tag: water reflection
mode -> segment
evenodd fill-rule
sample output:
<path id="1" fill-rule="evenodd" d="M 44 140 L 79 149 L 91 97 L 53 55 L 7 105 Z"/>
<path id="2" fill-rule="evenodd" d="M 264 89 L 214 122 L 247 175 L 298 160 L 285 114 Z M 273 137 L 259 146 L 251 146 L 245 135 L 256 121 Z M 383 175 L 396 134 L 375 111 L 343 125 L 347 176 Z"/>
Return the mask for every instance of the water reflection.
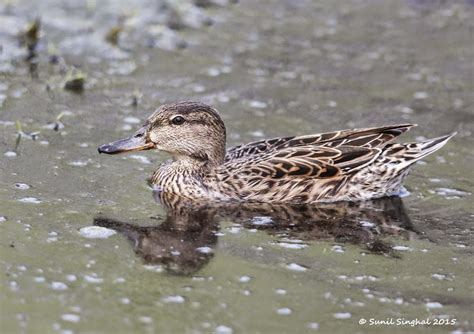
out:
<path id="1" fill-rule="evenodd" d="M 197 203 L 169 194 L 157 192 L 154 195 L 155 200 L 166 208 L 167 216 L 161 224 L 145 227 L 104 217 L 96 217 L 93 224 L 115 230 L 128 238 L 136 254 L 143 259 L 145 264 L 160 265 L 169 273 L 181 275 L 190 275 L 201 269 L 213 258 L 218 239 L 219 221 L 225 219 L 246 228 L 265 231 L 284 241 L 300 240 L 308 242 L 322 240 L 359 245 L 364 251 L 395 257 L 391 244 L 386 239 L 394 236 L 398 238 L 411 239 L 417 235 L 405 210 L 401 198 L 393 197 L 357 203 L 340 203 L 313 205 L 275 205 L 255 203 L 218 205 L 206 203 Z"/>

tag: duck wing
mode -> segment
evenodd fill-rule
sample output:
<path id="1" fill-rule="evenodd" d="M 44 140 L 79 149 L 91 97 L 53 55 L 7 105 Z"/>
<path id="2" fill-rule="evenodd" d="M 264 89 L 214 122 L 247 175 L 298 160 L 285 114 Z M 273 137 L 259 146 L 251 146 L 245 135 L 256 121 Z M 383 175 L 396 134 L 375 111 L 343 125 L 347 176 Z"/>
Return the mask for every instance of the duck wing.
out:
<path id="1" fill-rule="evenodd" d="M 235 176 L 236 179 L 245 180 L 250 180 L 258 182 L 264 179 L 298 179 L 330 178 L 347 175 L 359 170 L 373 162 L 380 154 L 383 149 L 377 148 L 373 148 L 342 145 L 338 147 L 314 146 L 308 146 L 288 147 L 279 149 L 272 152 L 250 156 L 245 159 L 239 159 L 224 163 L 217 171 L 220 181 L 224 181 Z"/>
<path id="2" fill-rule="evenodd" d="M 225 162 L 230 162 L 249 158 L 253 156 L 267 153 L 282 149 L 299 147 L 314 146 L 332 147 L 349 146 L 375 148 L 383 146 L 416 125 L 414 124 L 398 124 L 400 125 L 348 130 L 343 130 L 319 134 L 276 138 L 258 141 L 232 147 L 228 150 L 225 158 Z"/>

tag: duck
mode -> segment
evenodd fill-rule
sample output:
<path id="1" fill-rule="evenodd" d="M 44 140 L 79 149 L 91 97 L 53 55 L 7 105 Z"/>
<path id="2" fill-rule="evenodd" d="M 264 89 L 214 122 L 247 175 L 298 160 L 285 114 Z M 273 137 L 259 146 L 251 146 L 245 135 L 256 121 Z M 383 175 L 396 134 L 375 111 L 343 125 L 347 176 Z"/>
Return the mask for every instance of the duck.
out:
<path id="1" fill-rule="evenodd" d="M 404 190 L 402 183 L 415 163 L 444 146 L 456 133 L 422 141 L 406 143 L 394 143 L 393 140 L 417 124 L 402 124 L 356 129 L 352 129 L 308 135 L 282 137 L 251 142 L 226 149 L 226 127 L 217 110 L 202 102 L 186 101 L 161 105 L 131 137 L 102 145 L 98 149 L 99 153 L 113 154 L 152 149 L 169 153 L 172 158 L 156 169 L 148 180 L 154 191 L 169 193 L 195 201 L 228 202 L 297 203 L 303 204 L 346 201 L 362 201 L 389 196 L 399 196 Z"/>

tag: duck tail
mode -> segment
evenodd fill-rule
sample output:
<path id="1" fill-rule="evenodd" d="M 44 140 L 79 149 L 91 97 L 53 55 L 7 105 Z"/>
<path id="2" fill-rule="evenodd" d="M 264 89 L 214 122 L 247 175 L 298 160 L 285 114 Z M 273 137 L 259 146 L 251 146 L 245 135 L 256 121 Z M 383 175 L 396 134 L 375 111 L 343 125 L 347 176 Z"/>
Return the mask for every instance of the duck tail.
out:
<path id="1" fill-rule="evenodd" d="M 407 143 L 403 144 L 395 144 L 389 145 L 385 151 L 385 156 L 387 157 L 394 158 L 398 160 L 400 165 L 399 164 L 398 168 L 405 168 L 420 160 L 443 147 L 451 138 L 457 134 L 455 131 L 454 133 L 436 138 L 431 139 L 420 142 Z"/>

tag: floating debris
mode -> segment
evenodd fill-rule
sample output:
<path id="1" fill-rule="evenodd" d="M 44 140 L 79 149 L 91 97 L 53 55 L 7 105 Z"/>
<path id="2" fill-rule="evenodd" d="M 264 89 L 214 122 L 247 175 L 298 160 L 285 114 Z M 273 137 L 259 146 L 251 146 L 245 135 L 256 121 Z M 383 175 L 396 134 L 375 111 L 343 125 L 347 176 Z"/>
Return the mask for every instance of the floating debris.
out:
<path id="1" fill-rule="evenodd" d="M 315 322 L 311 322 L 307 324 L 307 328 L 313 330 L 318 330 L 319 328 L 319 324 Z"/>
<path id="2" fill-rule="evenodd" d="M 50 287 L 54 290 L 62 291 L 68 289 L 68 287 L 65 283 L 61 282 L 58 282 L 56 281 L 51 283 Z"/>
<path id="3" fill-rule="evenodd" d="M 249 106 L 253 108 L 260 109 L 266 108 L 268 104 L 262 101 L 253 100 L 249 102 Z"/>
<path id="4" fill-rule="evenodd" d="M 332 252 L 339 253 L 343 253 L 345 252 L 344 248 L 340 245 L 334 245 L 331 249 Z"/>
<path id="5" fill-rule="evenodd" d="M 80 321 L 80 316 L 75 314 L 63 314 L 61 317 L 62 320 L 65 321 L 72 322 L 76 323 Z"/>
<path id="6" fill-rule="evenodd" d="M 459 197 L 468 196 L 472 194 L 469 192 L 464 191 L 456 189 L 450 188 L 436 188 L 435 190 L 438 195 L 447 196 L 457 196 Z"/>
<path id="7" fill-rule="evenodd" d="M 414 97 L 416 99 L 422 100 L 428 98 L 428 93 L 424 92 L 415 92 Z"/>
<path id="8" fill-rule="evenodd" d="M 288 292 L 284 289 L 277 289 L 275 290 L 276 294 L 281 295 L 286 295 L 287 293 Z"/>
<path id="9" fill-rule="evenodd" d="M 28 203 L 37 204 L 41 203 L 41 200 L 37 199 L 39 198 L 31 197 L 25 197 L 20 199 L 17 201 L 24 203 Z"/>
<path id="10" fill-rule="evenodd" d="M 80 229 L 79 232 L 80 235 L 86 238 L 95 239 L 104 239 L 116 234 L 117 232 L 114 230 L 103 227 L 97 226 L 88 226 Z"/>
<path id="11" fill-rule="evenodd" d="M 172 296 L 163 297 L 161 300 L 162 302 L 167 303 L 179 303 L 177 304 L 183 303 L 185 302 L 185 298 L 183 296 L 177 295 L 170 295 Z"/>
<path id="12" fill-rule="evenodd" d="M 197 251 L 204 254 L 209 254 L 213 253 L 213 249 L 210 247 L 202 246 L 204 247 L 200 247 L 196 248 L 196 252 Z"/>
<path id="13" fill-rule="evenodd" d="M 214 333 L 217 334 L 231 334 L 233 333 L 233 329 L 229 327 L 222 325 L 218 325 L 220 326 L 217 326 Z"/>
<path id="14" fill-rule="evenodd" d="M 289 315 L 293 312 L 292 311 L 290 308 L 284 307 L 285 308 L 280 308 L 276 310 L 277 314 L 282 315 Z"/>
<path id="15" fill-rule="evenodd" d="M 143 164 L 151 164 L 151 162 L 147 157 L 140 155 L 130 155 L 129 158 L 136 160 Z"/>
<path id="16" fill-rule="evenodd" d="M 88 165 L 88 162 L 86 161 L 82 161 L 78 160 L 76 161 L 72 161 L 68 163 L 68 165 L 76 167 L 83 167 Z"/>
<path id="17" fill-rule="evenodd" d="M 96 276 L 97 275 L 84 275 L 84 279 L 86 282 L 94 284 L 98 284 L 103 283 L 104 279 Z"/>
<path id="18" fill-rule="evenodd" d="M 4 153 L 5 158 L 6 157 L 10 157 L 10 158 L 18 156 L 17 155 L 17 153 L 13 151 L 8 151 Z"/>
<path id="19" fill-rule="evenodd" d="M 261 226 L 270 225 L 274 223 L 272 217 L 266 216 L 256 216 L 251 219 L 250 224 L 258 226 Z"/>
<path id="20" fill-rule="evenodd" d="M 438 302 L 428 302 L 424 305 L 429 309 L 438 309 L 443 307 L 444 306 L 440 303 Z"/>
<path id="21" fill-rule="evenodd" d="M 105 38 L 106 41 L 113 45 L 118 45 L 120 35 L 124 29 L 123 25 L 118 25 L 113 27 L 106 33 Z"/>
<path id="22" fill-rule="evenodd" d="M 140 124 L 141 120 L 139 118 L 131 116 L 129 116 L 124 118 L 124 122 L 130 124 Z"/>
<path id="23" fill-rule="evenodd" d="M 304 272 L 308 270 L 308 267 L 301 265 L 300 265 L 296 263 L 291 263 L 286 265 L 286 268 L 290 270 L 300 272 Z"/>
<path id="24" fill-rule="evenodd" d="M 16 183 L 15 186 L 15 188 L 22 190 L 26 190 L 31 188 L 30 187 L 28 184 L 22 183 Z"/>
<path id="25" fill-rule="evenodd" d="M 61 120 L 65 115 L 66 114 L 65 112 L 61 112 L 61 113 L 57 115 L 55 121 L 50 123 L 45 126 L 45 128 L 50 129 L 56 131 L 58 131 L 64 128 L 65 127 Z"/>
<path id="26" fill-rule="evenodd" d="M 144 94 L 137 90 L 134 90 L 131 96 L 132 102 L 131 100 L 131 105 L 134 107 L 138 106 L 139 103 L 143 96 L 143 95 Z"/>
<path id="27" fill-rule="evenodd" d="M 35 57 L 36 53 L 36 48 L 40 37 L 41 21 L 39 17 L 32 21 L 28 26 L 19 36 L 20 44 L 26 46 L 28 51 L 27 60 L 30 60 Z"/>
<path id="28" fill-rule="evenodd" d="M 410 251 L 413 249 L 407 246 L 399 245 L 397 246 L 393 246 L 392 248 L 393 250 L 402 251 Z"/>
<path id="29" fill-rule="evenodd" d="M 87 77 L 85 73 L 81 71 L 76 69 L 71 69 L 66 75 L 65 80 L 64 78 L 63 88 L 67 90 L 73 91 L 78 93 L 83 91 L 85 86 L 85 82 Z"/>
<path id="30" fill-rule="evenodd" d="M 280 242 L 275 243 L 275 244 L 283 248 L 290 249 L 298 250 L 306 248 L 308 245 L 300 243 L 281 242 Z"/>
<path id="31" fill-rule="evenodd" d="M 246 275 L 239 277 L 239 280 L 238 281 L 242 283 L 246 283 L 250 281 L 251 279 L 251 277 L 249 276 L 244 276 Z"/>
<path id="32" fill-rule="evenodd" d="M 348 319 L 352 317 L 352 314 L 348 312 L 337 312 L 339 313 L 334 313 L 333 316 L 335 319 Z"/>

